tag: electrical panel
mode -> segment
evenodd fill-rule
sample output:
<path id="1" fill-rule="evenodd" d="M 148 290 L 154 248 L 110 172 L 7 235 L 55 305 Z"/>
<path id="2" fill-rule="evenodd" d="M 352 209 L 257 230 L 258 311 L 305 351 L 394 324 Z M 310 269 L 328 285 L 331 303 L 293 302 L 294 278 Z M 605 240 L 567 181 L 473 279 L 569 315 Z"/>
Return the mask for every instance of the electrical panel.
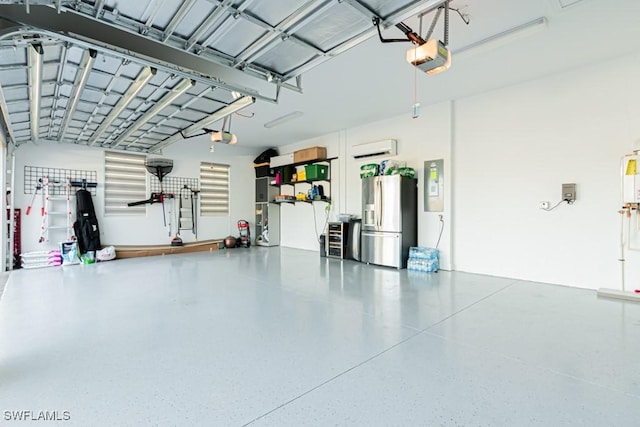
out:
<path id="1" fill-rule="evenodd" d="M 443 159 L 424 161 L 424 177 L 425 182 L 424 189 L 424 212 L 444 212 L 444 161 Z"/>
<path id="2" fill-rule="evenodd" d="M 567 200 L 565 201 L 571 202 L 575 201 L 576 197 L 576 184 L 572 183 L 568 184 L 562 184 L 562 200 Z"/>

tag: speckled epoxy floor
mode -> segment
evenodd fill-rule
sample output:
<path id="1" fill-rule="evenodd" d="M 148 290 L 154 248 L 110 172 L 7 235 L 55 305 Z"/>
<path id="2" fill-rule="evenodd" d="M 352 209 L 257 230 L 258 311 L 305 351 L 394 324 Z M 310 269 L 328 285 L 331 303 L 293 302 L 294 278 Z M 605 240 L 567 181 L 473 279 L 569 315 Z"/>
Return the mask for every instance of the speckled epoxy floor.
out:
<path id="1" fill-rule="evenodd" d="M 283 248 L 253 248 L 217 252 L 124 260 L 88 266 L 22 271 L 12 273 L 0 305 L 0 425 L 29 425 L 23 421 L 8 421 L 26 410 L 33 419 L 43 411 L 70 419 L 58 425 L 89 426 L 225 426 L 376 425 L 477 426 L 637 426 L 640 418 L 640 303 L 598 299 L 592 291 L 462 273 L 420 274 L 319 258 L 316 253 Z"/>

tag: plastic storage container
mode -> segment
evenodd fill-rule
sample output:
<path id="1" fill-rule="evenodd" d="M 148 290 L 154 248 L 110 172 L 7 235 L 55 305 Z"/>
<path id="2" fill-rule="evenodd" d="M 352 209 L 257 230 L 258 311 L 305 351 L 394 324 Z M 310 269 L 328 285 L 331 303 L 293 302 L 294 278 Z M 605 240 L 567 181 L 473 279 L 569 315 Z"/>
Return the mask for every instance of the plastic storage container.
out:
<path id="1" fill-rule="evenodd" d="M 304 167 L 297 169 L 297 181 L 304 181 L 308 179 L 306 175 L 306 168 Z"/>
<path id="2" fill-rule="evenodd" d="M 264 163 L 260 164 L 255 164 L 254 166 L 256 178 L 270 176 L 272 176 L 270 167 L 269 163 Z"/>
<path id="3" fill-rule="evenodd" d="M 328 178 L 328 166 L 320 164 L 313 164 L 309 165 L 305 165 L 306 180 L 320 180 Z"/>

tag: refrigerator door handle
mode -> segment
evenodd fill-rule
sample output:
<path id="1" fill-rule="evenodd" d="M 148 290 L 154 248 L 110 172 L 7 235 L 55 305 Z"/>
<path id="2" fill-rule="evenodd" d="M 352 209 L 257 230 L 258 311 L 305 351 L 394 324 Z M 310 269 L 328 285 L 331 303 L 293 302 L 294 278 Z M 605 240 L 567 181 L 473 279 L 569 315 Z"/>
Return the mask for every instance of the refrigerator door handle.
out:
<path id="1" fill-rule="evenodd" d="M 376 229 L 378 225 L 378 182 L 377 178 L 372 178 L 374 179 L 373 198 L 373 225 Z"/>
<path id="2" fill-rule="evenodd" d="M 383 209 L 379 206 L 383 203 L 380 199 L 381 190 L 380 187 L 380 181 L 377 177 L 376 180 L 376 227 L 380 228 L 380 211 Z"/>
<path id="3" fill-rule="evenodd" d="M 381 229 L 382 225 L 382 221 L 384 213 L 383 211 L 384 209 L 383 189 L 382 181 L 380 181 L 380 219 L 379 226 Z"/>

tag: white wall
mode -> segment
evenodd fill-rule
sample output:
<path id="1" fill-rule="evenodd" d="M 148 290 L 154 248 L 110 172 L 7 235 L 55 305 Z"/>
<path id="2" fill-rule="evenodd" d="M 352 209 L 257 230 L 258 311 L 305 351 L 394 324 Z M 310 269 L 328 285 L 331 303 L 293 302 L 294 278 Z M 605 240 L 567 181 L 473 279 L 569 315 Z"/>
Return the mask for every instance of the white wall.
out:
<path id="1" fill-rule="evenodd" d="M 588 288 L 619 286 L 618 249 L 620 157 L 640 145 L 640 55 L 636 54 L 447 103 L 424 107 L 420 117 L 414 120 L 407 114 L 282 147 L 281 154 L 316 145 L 327 146 L 329 157 L 338 156 L 331 170 L 331 220 L 341 212 L 360 214 L 359 163 L 349 157 L 350 147 L 359 143 L 389 138 L 400 141 L 397 159 L 404 160 L 419 173 L 419 245 L 433 246 L 437 238 L 439 213 L 423 213 L 423 161 L 432 159 L 445 158 L 445 232 L 440 246 L 443 268 Z M 209 154 L 207 144 L 185 144 L 167 148 L 165 156 L 175 159 L 175 175 L 197 177 L 199 161 L 228 161 L 232 166 L 232 212 L 230 217 L 202 220 L 201 238 L 222 237 L 236 233 L 236 219 L 247 219 L 253 224 L 254 177 L 251 165 L 254 156 L 226 157 L 226 153 Z M 21 189 L 23 164 L 96 170 L 102 183 L 103 152 L 69 145 L 22 146 L 17 153 L 17 190 Z M 143 244 L 166 243 L 169 239 L 161 225 L 158 206 L 149 206 L 146 218 L 100 218 L 104 244 Z M 317 251 L 316 228 L 320 232 L 324 223 L 324 204 L 281 206 L 282 245 Z M 578 199 L 573 206 L 562 205 L 552 212 L 538 210 L 538 201 L 559 202 L 561 183 L 576 182 Z M 40 249 L 37 243 L 39 219 L 34 216 L 23 224 L 23 247 L 25 251 Z M 640 281 L 640 253 L 632 253 L 627 256 L 630 283 Z M 25 208 L 29 197 L 16 190 L 16 206 Z M 100 195 L 95 205 L 102 216 L 102 201 Z M 312 208 L 316 211 L 315 228 Z"/>
<path id="2" fill-rule="evenodd" d="M 331 198 L 330 212 L 326 212 L 327 204 L 323 202 L 318 202 L 310 204 L 302 203 L 294 204 L 284 204 L 280 205 L 281 229 L 281 245 L 296 248 L 319 251 L 318 235 L 322 234 L 326 222 L 334 220 L 341 211 L 340 174 L 342 166 L 343 158 L 340 154 L 341 147 L 340 142 L 342 135 L 338 133 L 333 133 L 322 137 L 304 141 L 300 143 L 279 148 L 279 154 L 291 153 L 299 149 L 315 146 L 327 147 L 327 158 L 338 157 L 330 166 L 331 183 L 324 186 L 326 195 Z M 295 188 L 296 192 L 306 192 L 311 186 L 307 184 L 298 184 Z M 293 194 L 293 188 L 284 185 L 281 189 L 282 194 Z"/>
<path id="3" fill-rule="evenodd" d="M 95 170 L 98 174 L 98 187 L 97 196 L 93 199 L 101 231 L 101 244 L 106 245 L 135 245 L 168 244 L 170 240 L 167 229 L 163 226 L 161 204 L 147 205 L 146 216 L 104 216 L 104 156 L 102 150 L 64 144 L 42 142 L 37 145 L 27 144 L 19 147 L 16 153 L 16 207 L 23 207 L 22 244 L 23 252 L 49 249 L 54 248 L 62 237 L 63 231 L 51 231 L 51 241 L 43 244 L 38 243 L 41 221 L 39 210 L 41 203 L 39 196 L 33 205 L 37 206 L 27 218 L 24 214 L 32 196 L 24 194 L 23 187 L 24 165 L 72 169 Z M 231 165 L 230 186 L 230 215 L 217 217 L 199 217 L 198 232 L 198 240 L 223 238 L 230 234 L 237 235 L 236 221 L 240 219 L 249 220 L 253 229 L 255 222 L 253 210 L 254 186 L 253 156 L 234 156 L 223 153 L 209 153 L 209 144 L 193 142 L 190 140 L 177 143 L 165 149 L 162 157 L 174 160 L 174 168 L 170 176 L 193 178 L 199 178 L 199 166 L 201 161 L 219 162 Z M 194 241 L 193 234 L 182 231 L 182 237 L 185 242 Z"/>
<path id="4" fill-rule="evenodd" d="M 637 76 L 640 71 L 640 57 L 635 55 L 458 101 L 455 109 L 456 137 L 454 143 L 455 159 L 455 268 L 459 270 L 588 288 L 617 287 L 619 274 L 617 256 L 620 198 L 620 157 L 632 149 L 640 131 Z M 538 201 L 560 201 L 562 183 L 577 183 L 577 202 L 571 206 L 564 204 L 552 212 L 538 210 Z"/>
<path id="5" fill-rule="evenodd" d="M 355 144 L 389 138 L 399 139 L 398 159 L 405 160 L 419 172 L 419 245 L 434 246 L 438 230 L 438 213 L 423 213 L 423 161 L 445 158 L 445 230 L 440 247 L 443 268 L 586 288 L 619 287 L 620 270 L 618 261 L 620 190 L 620 158 L 640 145 L 640 54 L 635 54 L 463 99 L 423 108 L 420 118 L 412 120 L 408 114 L 281 148 L 282 153 L 313 145 L 327 145 L 331 153 L 339 153 L 341 175 L 332 179 L 332 187 L 343 190 L 333 211 L 360 214 L 359 163 L 349 158 L 349 148 Z M 304 207 L 295 206 L 295 215 L 283 216 L 283 245 L 317 250 L 307 223 L 301 220 Z M 564 204 L 550 213 L 538 209 L 539 201 L 560 202 L 562 183 L 577 183 L 577 202 L 571 206 Z M 640 281 L 640 253 L 627 254 L 628 283 Z"/>

